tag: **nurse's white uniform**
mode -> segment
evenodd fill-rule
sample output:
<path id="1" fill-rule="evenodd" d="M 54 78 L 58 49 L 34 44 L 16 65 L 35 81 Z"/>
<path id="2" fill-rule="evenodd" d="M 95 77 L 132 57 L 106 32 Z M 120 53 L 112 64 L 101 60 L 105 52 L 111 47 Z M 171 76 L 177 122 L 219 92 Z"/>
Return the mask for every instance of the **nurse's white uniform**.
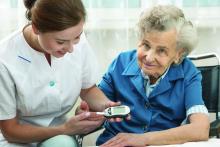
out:
<path id="1" fill-rule="evenodd" d="M 97 63 L 93 53 L 89 46 L 84 34 L 81 37 L 80 41 L 76 46 L 75 44 L 73 53 L 69 53 L 61 58 L 52 57 L 50 67 L 43 53 L 36 51 L 29 46 L 25 40 L 21 29 L 0 42 L 0 120 L 5 120 L 13 118 L 18 114 L 19 120 L 22 123 L 33 124 L 39 126 L 48 126 L 61 124 L 65 119 L 65 115 L 74 105 L 80 93 L 81 89 L 89 88 L 97 82 Z M 9 144 L 0 132 L 0 146 L 4 147 L 35 146 L 33 145 L 23 145 Z"/>

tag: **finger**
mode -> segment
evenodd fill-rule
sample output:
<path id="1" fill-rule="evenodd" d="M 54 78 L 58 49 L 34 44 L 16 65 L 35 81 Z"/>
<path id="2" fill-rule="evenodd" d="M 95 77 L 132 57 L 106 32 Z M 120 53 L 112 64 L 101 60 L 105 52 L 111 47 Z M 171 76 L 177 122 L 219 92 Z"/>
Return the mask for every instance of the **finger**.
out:
<path id="1" fill-rule="evenodd" d="M 115 145 L 120 144 L 120 140 L 121 142 L 120 137 L 119 139 L 116 135 L 116 137 L 114 137 L 102 145 L 111 147 L 113 146 L 117 146 Z"/>
<path id="2" fill-rule="evenodd" d="M 81 109 L 85 111 L 89 111 L 89 107 L 87 103 L 85 101 L 81 101 L 80 108 Z"/>
<path id="3" fill-rule="evenodd" d="M 117 102 L 109 101 L 106 106 L 106 108 L 110 107 L 117 106 L 121 105 L 121 102 Z"/>
<path id="4" fill-rule="evenodd" d="M 90 118 L 89 116 L 88 120 L 103 120 L 104 122 L 105 118 L 103 115 L 101 115 L 96 114 L 96 112 L 90 112 Z"/>
<path id="5" fill-rule="evenodd" d="M 126 120 L 131 120 L 131 115 L 129 114 L 126 118 Z"/>
<path id="6" fill-rule="evenodd" d="M 117 106 L 121 105 L 121 102 L 117 101 L 119 102 L 115 102 L 111 103 L 111 106 Z"/>
<path id="7" fill-rule="evenodd" d="M 97 114 L 97 112 L 90 112 L 90 117 L 99 117 L 104 118 L 104 115 L 100 114 Z"/>
<path id="8" fill-rule="evenodd" d="M 78 120 L 78 121 L 88 119 L 86 118 L 90 117 L 90 112 L 84 112 L 80 114 L 75 116 L 75 119 Z"/>
<path id="9" fill-rule="evenodd" d="M 122 118 L 115 118 L 116 123 L 117 122 L 121 122 L 122 120 Z"/>
<path id="10" fill-rule="evenodd" d="M 109 118 L 108 121 L 113 122 L 120 122 L 124 119 L 120 118 Z"/>
<path id="11" fill-rule="evenodd" d="M 108 118 L 108 121 L 113 122 L 115 122 L 114 118 L 110 118 L 109 120 Z"/>
<path id="12" fill-rule="evenodd" d="M 75 115 L 77 115 L 83 112 L 81 108 L 79 107 L 81 106 L 77 106 L 76 110 L 75 111 Z"/>

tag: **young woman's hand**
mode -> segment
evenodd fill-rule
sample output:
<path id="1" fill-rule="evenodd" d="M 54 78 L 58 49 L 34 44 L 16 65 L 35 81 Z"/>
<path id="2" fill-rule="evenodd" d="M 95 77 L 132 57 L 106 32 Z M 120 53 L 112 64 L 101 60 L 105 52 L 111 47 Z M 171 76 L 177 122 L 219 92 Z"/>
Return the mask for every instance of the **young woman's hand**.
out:
<path id="1" fill-rule="evenodd" d="M 102 116 L 98 116 L 95 112 L 83 112 L 70 118 L 63 126 L 64 134 L 72 135 L 73 134 L 89 134 L 87 133 L 91 132 L 97 128 L 104 122 L 104 118 Z"/>

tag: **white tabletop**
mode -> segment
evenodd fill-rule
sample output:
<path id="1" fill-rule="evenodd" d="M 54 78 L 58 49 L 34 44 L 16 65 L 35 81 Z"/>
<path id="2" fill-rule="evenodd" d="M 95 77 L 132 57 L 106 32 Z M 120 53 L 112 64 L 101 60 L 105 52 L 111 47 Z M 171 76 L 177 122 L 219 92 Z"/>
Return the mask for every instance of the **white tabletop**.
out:
<path id="1" fill-rule="evenodd" d="M 193 142 L 189 142 L 182 144 L 169 145 L 157 146 L 149 146 L 152 147 L 220 147 L 220 139 L 212 138 L 207 141 Z"/>
<path id="2" fill-rule="evenodd" d="M 220 147 L 220 139 L 212 138 L 207 141 L 193 142 L 189 142 L 182 144 L 167 145 L 153 146 L 147 146 L 150 147 Z M 97 146 L 86 146 L 89 147 L 99 147 Z"/>

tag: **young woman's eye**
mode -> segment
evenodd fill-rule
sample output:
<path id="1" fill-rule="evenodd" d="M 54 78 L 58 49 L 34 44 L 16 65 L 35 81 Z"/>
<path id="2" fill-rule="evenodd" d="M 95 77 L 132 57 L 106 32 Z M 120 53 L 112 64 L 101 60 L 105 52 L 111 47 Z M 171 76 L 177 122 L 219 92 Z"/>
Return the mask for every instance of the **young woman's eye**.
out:
<path id="1" fill-rule="evenodd" d="M 56 41 L 58 42 L 56 43 L 61 45 L 65 43 L 61 41 Z"/>
<path id="2" fill-rule="evenodd" d="M 80 37 L 78 37 L 74 40 L 73 44 L 76 44 L 80 41 Z"/>

